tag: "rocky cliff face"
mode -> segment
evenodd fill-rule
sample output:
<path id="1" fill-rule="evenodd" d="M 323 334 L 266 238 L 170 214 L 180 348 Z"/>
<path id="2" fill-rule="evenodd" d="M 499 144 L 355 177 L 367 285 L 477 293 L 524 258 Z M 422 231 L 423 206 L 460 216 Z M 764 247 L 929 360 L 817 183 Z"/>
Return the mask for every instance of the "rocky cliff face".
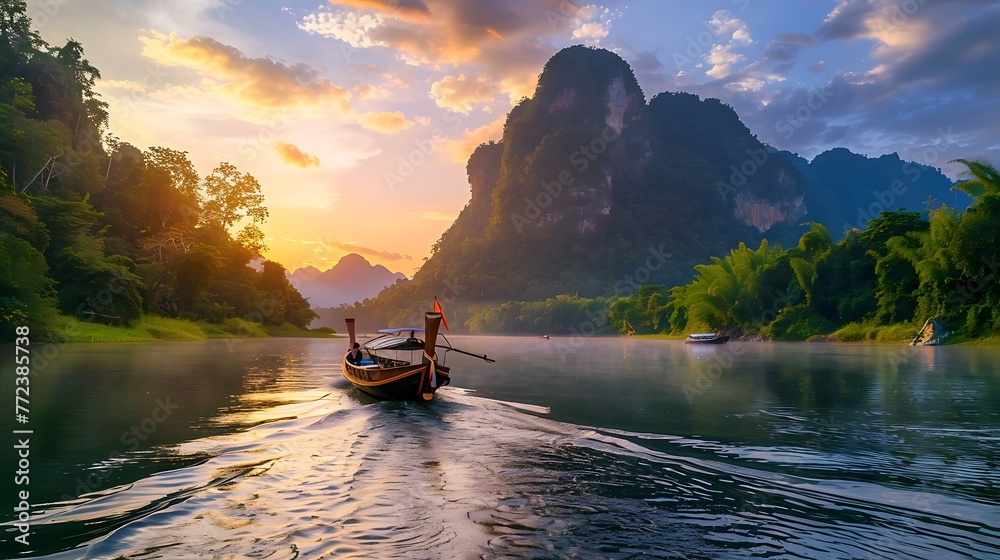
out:
<path id="1" fill-rule="evenodd" d="M 732 108 L 715 99 L 702 99 L 687 93 L 660 93 L 647 102 L 628 64 L 613 52 L 577 46 L 562 50 L 546 63 L 533 96 L 511 109 L 501 141 L 480 146 L 468 161 L 471 200 L 406 289 L 415 300 L 425 300 L 450 282 L 469 286 L 459 297 L 468 300 L 539 299 L 558 294 L 598 295 L 619 292 L 631 282 L 677 284 L 689 281 L 694 266 L 743 242 L 755 246 L 762 237 L 787 246 L 797 242 L 803 221 L 816 221 L 833 203 L 821 181 L 807 173 L 813 164 L 774 152 L 759 142 Z M 836 170 L 822 159 L 817 169 Z M 827 223 L 832 232 L 840 226 Z"/>
<path id="2" fill-rule="evenodd" d="M 727 105 L 686 94 L 661 94 L 648 103 L 628 64 L 613 52 L 575 46 L 557 53 L 545 66 L 534 95 L 518 104 L 509 114 L 501 142 L 480 146 L 469 160 L 468 171 L 472 194 L 470 203 L 440 241 L 437 251 L 413 280 L 416 286 L 443 278 L 475 277 L 483 298 L 537 297 L 570 292 L 592 295 L 603 293 L 618 280 L 644 266 L 652 248 L 672 254 L 671 261 L 649 270 L 649 281 L 672 283 L 686 280 L 692 266 L 742 241 L 755 242 L 762 233 L 775 234 L 775 229 L 799 223 L 806 212 L 799 172 L 787 160 L 768 160 L 768 153 Z"/>
<path id="3" fill-rule="evenodd" d="M 520 234 L 534 235 L 541 231 L 564 231 L 586 236 L 605 233 L 610 222 L 615 190 L 629 173 L 627 167 L 635 165 L 634 149 L 636 142 L 648 144 L 641 134 L 632 134 L 631 129 L 644 118 L 645 98 L 628 65 L 613 53 L 574 46 L 560 52 L 549 61 L 540 77 L 535 95 L 514 109 L 508 119 L 501 164 L 503 170 L 494 199 L 493 231 L 498 232 L 511 225 Z"/>
<path id="4" fill-rule="evenodd" d="M 807 214 L 803 193 L 788 200 L 782 201 L 775 201 L 759 198 L 751 192 L 737 194 L 734 200 L 735 205 L 734 216 L 743 223 L 754 228 L 763 233 L 772 228 L 775 224 L 801 221 Z"/>
<path id="5" fill-rule="evenodd" d="M 484 206 L 489 209 L 491 202 L 492 192 L 499 178 L 501 169 L 500 161 L 503 151 L 503 144 L 490 143 L 479 146 L 472 155 L 467 166 L 467 170 L 471 192 L 470 206 Z"/>

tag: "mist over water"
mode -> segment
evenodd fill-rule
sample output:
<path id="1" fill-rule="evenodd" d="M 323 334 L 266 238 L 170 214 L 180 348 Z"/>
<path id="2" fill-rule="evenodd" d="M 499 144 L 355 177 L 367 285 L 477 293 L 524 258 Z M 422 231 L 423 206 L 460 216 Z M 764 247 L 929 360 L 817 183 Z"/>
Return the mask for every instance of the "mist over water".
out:
<path id="1" fill-rule="evenodd" d="M 340 374 L 341 341 L 293 340 L 69 346 L 33 383 L 35 429 L 32 489 L 34 516 L 31 555 L 57 558 L 551 558 L 1000 558 L 1000 479 L 996 450 L 1000 435 L 1000 369 L 992 349 L 762 343 L 693 348 L 677 342 L 621 338 L 567 339 L 452 337 L 454 345 L 498 359 L 494 365 L 452 354 L 453 386 L 443 388 L 431 404 L 373 402 L 357 394 Z M 0 548 L 1 557 L 27 556 L 7 526 Z M 167 397 L 175 409 L 155 414 Z"/>

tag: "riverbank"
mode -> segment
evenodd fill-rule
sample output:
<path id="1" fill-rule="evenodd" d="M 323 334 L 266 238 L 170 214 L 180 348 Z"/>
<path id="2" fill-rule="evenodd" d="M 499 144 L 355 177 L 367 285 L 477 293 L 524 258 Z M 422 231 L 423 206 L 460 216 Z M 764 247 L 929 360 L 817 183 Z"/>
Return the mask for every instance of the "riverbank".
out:
<path id="1" fill-rule="evenodd" d="M 686 339 L 686 335 L 681 335 L 662 333 L 657 333 L 655 334 L 642 334 L 632 335 L 633 337 L 643 339 L 666 340 L 682 340 Z"/>
<path id="2" fill-rule="evenodd" d="M 843 343 L 854 344 L 909 344 L 920 328 L 908 324 L 884 325 L 872 325 L 861 323 L 851 323 L 829 334 L 812 336 L 803 342 Z M 943 345 L 957 345 L 983 347 L 1000 348 L 1000 334 L 993 334 L 975 338 L 962 335 L 955 335 L 945 339 Z M 686 335 L 658 333 L 637 335 L 636 338 L 661 340 L 684 340 Z"/>
<path id="3" fill-rule="evenodd" d="M 52 340 L 67 342 L 141 342 L 164 341 L 189 341 L 210 339 L 287 337 L 328 338 L 333 337 L 333 330 L 326 328 L 312 330 L 299 328 L 287 323 L 281 326 L 265 326 L 254 322 L 238 319 L 229 319 L 220 324 L 184 320 L 150 315 L 146 315 L 129 327 L 118 327 L 80 320 L 74 317 L 61 316 L 50 328 Z"/>
<path id="4" fill-rule="evenodd" d="M 946 344 L 995 348 L 1000 348 L 1000 335 L 993 335 L 984 337 L 971 339 L 964 337 L 956 336 L 953 341 L 946 339 Z"/>

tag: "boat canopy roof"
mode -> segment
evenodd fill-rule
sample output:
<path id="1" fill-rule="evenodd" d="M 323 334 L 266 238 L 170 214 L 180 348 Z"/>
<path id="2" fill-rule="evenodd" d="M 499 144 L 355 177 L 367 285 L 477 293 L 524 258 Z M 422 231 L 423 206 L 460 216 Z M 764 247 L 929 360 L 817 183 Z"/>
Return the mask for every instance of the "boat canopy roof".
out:
<path id="1" fill-rule="evenodd" d="M 389 350 L 412 351 L 424 349 L 424 341 L 413 338 L 396 336 L 396 337 L 385 336 L 377 338 L 365 343 L 364 348 L 368 350 Z"/>
<path id="2" fill-rule="evenodd" d="M 425 328 L 411 327 L 398 327 L 396 328 L 390 328 L 380 329 L 376 332 L 384 334 L 390 334 L 400 332 L 405 332 L 409 331 L 418 332 L 424 332 Z"/>
<path id="3" fill-rule="evenodd" d="M 696 334 L 691 334 L 690 333 L 689 338 L 713 338 L 719 336 L 715 333 L 694 333 Z"/>

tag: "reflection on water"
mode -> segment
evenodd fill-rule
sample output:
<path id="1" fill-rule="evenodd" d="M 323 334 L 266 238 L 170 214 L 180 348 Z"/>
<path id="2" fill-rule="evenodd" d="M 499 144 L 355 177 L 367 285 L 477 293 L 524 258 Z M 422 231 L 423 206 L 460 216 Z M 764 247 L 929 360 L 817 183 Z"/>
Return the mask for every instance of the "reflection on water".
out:
<path id="1" fill-rule="evenodd" d="M 187 558 L 466 558 L 974 558 L 1000 557 L 1000 517 L 996 444 L 1000 437 L 1000 375 L 992 349 L 787 344 L 736 344 L 695 347 L 676 342 L 624 339 L 553 340 L 479 337 L 453 340 L 457 346 L 490 353 L 497 365 L 449 355 L 455 375 L 433 404 L 375 403 L 356 394 L 339 374 L 340 345 L 325 340 L 279 340 L 199 343 L 72 346 L 33 380 L 33 466 L 46 475 L 32 478 L 35 513 L 33 552 L 59 558 Z M 9 540 L 0 544 L 3 558 L 25 552 Z M 146 437 L 132 450 L 126 434 Z M 168 396 L 175 408 L 155 414 Z"/>

